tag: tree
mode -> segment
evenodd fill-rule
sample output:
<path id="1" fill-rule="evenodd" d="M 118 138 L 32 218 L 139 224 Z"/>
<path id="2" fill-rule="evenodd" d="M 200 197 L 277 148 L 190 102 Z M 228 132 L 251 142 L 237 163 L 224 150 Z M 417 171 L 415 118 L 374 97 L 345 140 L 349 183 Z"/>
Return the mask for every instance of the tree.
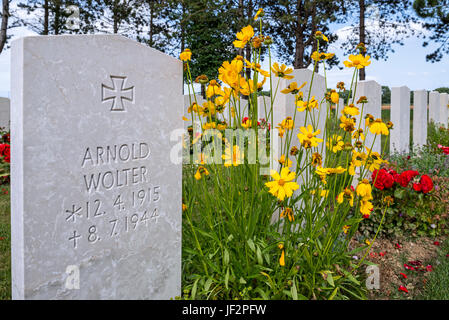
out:
<path id="1" fill-rule="evenodd" d="M 368 51 L 367 54 L 376 60 L 382 59 L 387 60 L 389 52 L 394 52 L 394 44 L 403 45 L 404 39 L 412 35 L 417 31 L 411 28 L 410 23 L 415 20 L 410 9 L 412 4 L 410 0 L 350 0 L 344 2 L 344 9 L 345 15 L 341 17 L 338 21 L 347 23 L 349 21 L 351 25 L 344 30 L 347 34 L 347 39 L 342 42 L 342 48 L 345 49 L 345 54 L 353 53 L 355 47 L 360 43 L 364 43 Z M 366 76 L 365 69 L 360 69 L 359 76 L 360 80 L 365 80 Z"/>
<path id="2" fill-rule="evenodd" d="M 23 12 L 17 16 L 25 16 L 18 20 L 18 24 L 26 26 L 35 32 L 41 35 L 56 35 L 68 33 L 87 33 L 95 31 L 95 22 L 99 15 L 98 6 L 91 0 L 86 1 L 78 0 L 24 0 L 18 3 L 18 10 Z M 67 23 L 69 19 L 75 12 L 68 10 L 72 5 L 78 8 L 79 17 L 75 17 L 79 23 L 79 29 L 74 29 Z"/>
<path id="3" fill-rule="evenodd" d="M 441 60 L 444 54 L 449 54 L 449 0 L 414 0 L 413 7 L 417 15 L 425 20 L 423 27 L 431 33 L 427 37 L 429 41 L 424 41 L 422 46 L 427 47 L 430 41 L 439 44 L 438 48 L 434 51 L 426 56 L 426 60 L 433 63 Z"/>
<path id="4" fill-rule="evenodd" d="M 296 68 L 307 68 L 312 62 L 311 55 L 316 49 L 315 31 L 320 31 L 327 35 L 329 30 L 328 25 L 335 20 L 342 7 L 341 1 L 313 0 L 298 0 L 280 1 L 266 0 L 260 2 L 267 14 L 269 35 L 273 38 L 275 50 L 281 61 L 291 64 Z M 321 40 L 320 51 L 326 51 L 328 44 Z M 330 44 L 338 38 L 332 35 L 328 35 Z M 334 65 L 338 63 L 337 59 L 328 60 L 329 65 Z"/>
<path id="5" fill-rule="evenodd" d="M 7 40 L 7 33 L 9 14 L 9 0 L 3 0 L 2 11 L 2 18 L 0 30 L 0 53 L 2 52 Z"/>

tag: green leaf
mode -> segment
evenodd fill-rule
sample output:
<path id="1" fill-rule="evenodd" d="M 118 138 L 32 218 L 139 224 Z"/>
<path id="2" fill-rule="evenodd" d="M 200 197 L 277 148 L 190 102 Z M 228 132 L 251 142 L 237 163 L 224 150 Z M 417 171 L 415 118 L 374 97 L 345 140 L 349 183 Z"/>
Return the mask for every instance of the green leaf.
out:
<path id="1" fill-rule="evenodd" d="M 252 239 L 248 239 L 247 242 L 250 249 L 254 252 L 256 251 L 255 246 L 255 245 Z"/>
<path id="2" fill-rule="evenodd" d="M 298 300 L 298 295 L 296 286 L 296 282 L 295 279 L 293 279 L 293 283 L 291 289 L 291 293 L 293 300 Z"/>
<path id="3" fill-rule="evenodd" d="M 191 295 L 192 299 L 195 299 L 196 297 L 197 289 L 198 281 L 201 279 L 199 278 L 197 279 L 196 279 L 194 283 L 192 288 Z"/>
<path id="4" fill-rule="evenodd" d="M 224 249 L 223 262 L 224 266 L 227 266 L 229 263 L 230 258 L 229 257 L 229 253 L 227 249 L 227 248 Z"/>
<path id="5" fill-rule="evenodd" d="M 226 272 L 225 279 L 225 285 L 226 289 L 229 289 L 228 285 L 229 279 L 229 274 L 230 276 L 229 271 L 229 267 L 228 267 Z"/>

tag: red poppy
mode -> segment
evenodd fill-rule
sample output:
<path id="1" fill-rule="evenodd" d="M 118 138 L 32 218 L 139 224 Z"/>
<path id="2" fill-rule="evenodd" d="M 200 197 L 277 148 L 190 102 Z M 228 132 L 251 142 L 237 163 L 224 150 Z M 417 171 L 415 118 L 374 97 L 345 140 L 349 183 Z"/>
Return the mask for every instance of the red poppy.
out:
<path id="1" fill-rule="evenodd" d="M 432 179 L 428 176 L 426 175 L 422 175 L 421 178 L 420 183 L 422 192 L 425 193 L 426 193 L 430 192 L 433 188 L 433 183 Z"/>
<path id="2" fill-rule="evenodd" d="M 404 268 L 408 270 L 415 270 L 415 268 L 409 265 L 404 263 Z"/>
<path id="3" fill-rule="evenodd" d="M 403 172 L 397 177 L 397 182 L 403 187 L 407 187 L 410 182 L 415 176 L 419 175 L 419 172 L 417 171 L 412 170 L 408 170 Z"/>
<path id="4" fill-rule="evenodd" d="M 381 169 L 379 170 L 375 170 L 372 175 L 372 181 L 376 181 L 374 185 L 377 189 L 381 190 L 388 189 L 392 187 L 395 181 L 393 176 L 386 170 L 385 169 Z"/>
<path id="5" fill-rule="evenodd" d="M 402 275 L 404 279 L 407 279 L 407 275 L 401 272 L 400 275 Z"/>
<path id="6" fill-rule="evenodd" d="M 449 155 L 449 147 L 443 146 L 440 144 L 439 143 L 438 148 L 441 149 L 443 153 Z"/>
<path id="7" fill-rule="evenodd" d="M 408 291 L 406 287 L 401 285 L 400 287 L 399 285 L 398 291 L 402 291 L 406 293 L 408 293 Z"/>

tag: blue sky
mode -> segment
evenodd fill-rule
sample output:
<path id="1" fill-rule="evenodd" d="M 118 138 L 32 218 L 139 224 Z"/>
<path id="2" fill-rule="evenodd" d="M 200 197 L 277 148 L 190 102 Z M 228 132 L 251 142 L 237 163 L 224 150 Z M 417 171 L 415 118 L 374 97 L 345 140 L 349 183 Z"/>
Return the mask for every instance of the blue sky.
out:
<path id="1" fill-rule="evenodd" d="M 425 56 L 432 51 L 432 46 L 425 48 L 422 47 L 422 40 L 416 37 L 412 37 L 405 40 L 404 46 L 394 45 L 395 53 L 390 53 L 387 61 L 377 61 L 373 60 L 371 65 L 366 70 L 367 80 L 375 80 L 382 85 L 386 85 L 391 87 L 407 85 L 411 90 L 423 89 L 432 90 L 439 87 L 445 86 L 449 87 L 449 56 L 445 56 L 439 63 L 432 63 L 426 62 Z M 0 56 L 0 96 L 9 96 L 10 88 L 10 49 L 5 49 Z M 339 70 L 337 67 L 327 72 L 329 87 L 334 87 L 338 81 L 350 82 L 352 73 L 349 69 Z M 10 31 L 14 38 L 34 34 L 33 32 L 24 27 L 19 27 Z M 345 58 L 343 50 L 339 49 L 339 41 L 336 44 L 330 47 L 329 52 L 334 52 L 342 63 Z M 331 31 L 337 33 L 340 38 L 344 38 L 345 33 L 344 25 L 339 25 L 335 24 L 331 26 Z M 375 28 L 375 22 L 371 27 Z"/>

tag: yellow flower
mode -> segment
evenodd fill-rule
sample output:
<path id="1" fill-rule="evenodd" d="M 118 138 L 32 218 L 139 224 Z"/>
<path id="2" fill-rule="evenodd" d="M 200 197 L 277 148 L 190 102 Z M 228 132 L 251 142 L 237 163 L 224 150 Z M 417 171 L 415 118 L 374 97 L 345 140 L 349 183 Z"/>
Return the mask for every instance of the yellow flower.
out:
<path id="1" fill-rule="evenodd" d="M 291 222 L 295 220 L 294 216 L 293 211 L 292 209 L 287 207 L 288 208 L 286 208 L 282 211 L 280 216 L 281 218 L 288 217 L 289 221 Z"/>
<path id="2" fill-rule="evenodd" d="M 210 98 L 216 95 L 224 95 L 224 93 L 221 89 L 221 87 L 217 82 L 216 80 L 212 80 L 209 82 L 209 86 L 207 87 L 206 94 L 207 98 Z"/>
<path id="3" fill-rule="evenodd" d="M 255 21 L 260 17 L 258 16 L 262 17 L 264 16 L 264 12 L 262 8 L 260 8 L 257 12 L 254 18 Z"/>
<path id="4" fill-rule="evenodd" d="M 368 246 L 371 245 L 371 241 L 367 239 L 366 238 L 365 242 Z"/>
<path id="5" fill-rule="evenodd" d="M 279 68 L 279 64 L 276 62 L 275 62 L 272 67 L 271 69 L 275 75 L 275 76 L 289 80 L 294 78 L 294 76 L 288 75 L 293 72 L 293 68 L 287 68 L 285 64 L 282 64 Z"/>
<path id="6" fill-rule="evenodd" d="M 247 129 L 252 127 L 252 120 L 248 119 L 244 119 L 246 120 L 242 121 L 242 128 L 243 126 L 246 130 Z"/>
<path id="7" fill-rule="evenodd" d="M 312 166 L 322 166 L 322 156 L 318 153 L 313 153 L 312 156 Z"/>
<path id="8" fill-rule="evenodd" d="M 367 147 L 365 147 L 368 153 L 368 159 L 367 157 L 366 163 L 368 170 L 372 172 L 380 168 L 381 164 L 385 163 L 386 164 L 389 162 L 387 161 L 382 159 L 379 153 L 373 151 Z"/>
<path id="9" fill-rule="evenodd" d="M 344 131 L 349 132 L 353 132 L 355 129 L 355 119 L 353 118 L 347 117 L 343 115 L 343 116 L 340 117 L 341 124 L 340 122 L 340 128 L 344 129 Z"/>
<path id="10" fill-rule="evenodd" d="M 350 227 L 351 226 L 345 225 L 343 227 L 343 231 L 346 235 L 348 231 L 349 231 Z"/>
<path id="11" fill-rule="evenodd" d="M 334 90 L 331 94 L 330 99 L 331 97 L 331 101 L 335 104 L 338 104 L 339 100 L 339 94 L 335 91 Z"/>
<path id="12" fill-rule="evenodd" d="M 295 94 L 299 93 L 300 89 L 302 89 L 306 84 L 306 82 L 304 82 L 299 88 L 296 82 L 293 82 L 289 84 L 286 89 L 281 90 L 281 93 L 286 94 L 290 93 Z"/>
<path id="13" fill-rule="evenodd" d="M 356 139 L 361 139 L 359 140 L 364 141 L 365 137 L 363 133 L 363 129 L 359 128 L 361 129 L 359 129 L 355 131 L 354 132 L 352 136 L 352 138 L 358 140 Z"/>
<path id="14" fill-rule="evenodd" d="M 319 62 L 320 61 L 327 60 L 333 58 L 335 54 L 333 53 L 325 53 L 323 52 L 321 53 L 317 51 L 316 51 L 312 53 L 311 58 L 314 60 Z"/>
<path id="15" fill-rule="evenodd" d="M 195 175 L 194 176 L 196 180 L 200 180 L 201 179 L 203 175 L 209 175 L 209 174 L 208 170 L 204 167 L 203 166 L 199 166 L 197 171 Z"/>
<path id="16" fill-rule="evenodd" d="M 321 197 L 326 198 L 328 195 L 329 194 L 329 190 L 322 190 L 320 193 L 320 195 Z"/>
<path id="17" fill-rule="evenodd" d="M 362 199 L 362 200 L 360 203 L 360 211 L 365 219 L 370 217 L 370 215 L 373 210 L 373 205 L 370 201 L 366 201 Z"/>
<path id="18" fill-rule="evenodd" d="M 302 112 L 306 110 L 311 111 L 313 108 L 318 109 L 318 102 L 315 98 L 315 96 L 311 96 L 313 97 L 308 101 L 297 100 L 296 102 L 296 106 L 298 107 L 297 111 Z"/>
<path id="19" fill-rule="evenodd" d="M 371 122 L 369 128 L 370 128 L 370 132 L 374 134 L 379 134 L 388 135 L 389 133 L 389 131 L 387 126 L 381 119 L 377 119 L 373 122 Z"/>
<path id="20" fill-rule="evenodd" d="M 186 211 L 188 207 L 187 206 L 186 204 L 182 203 L 182 211 Z"/>
<path id="21" fill-rule="evenodd" d="M 192 53 L 190 49 L 185 49 L 180 55 L 180 59 L 183 61 L 190 61 L 191 59 L 191 57 Z"/>
<path id="22" fill-rule="evenodd" d="M 293 195 L 293 191 L 298 189 L 299 185 L 295 182 L 290 182 L 296 178 L 295 172 L 291 172 L 287 167 L 282 168 L 280 175 L 276 170 L 271 170 L 271 177 L 275 180 L 264 184 L 270 189 L 269 191 L 272 195 L 276 197 L 282 201 L 287 197 L 291 197 Z"/>
<path id="23" fill-rule="evenodd" d="M 342 113 L 347 115 L 354 116 L 355 116 L 359 114 L 359 108 L 355 106 L 352 104 L 349 105 L 344 107 L 342 111 Z"/>
<path id="24" fill-rule="evenodd" d="M 280 159 L 279 158 L 278 162 L 285 167 L 290 167 L 292 165 L 292 161 L 289 159 L 288 158 L 286 159 L 285 155 L 282 155 Z"/>
<path id="25" fill-rule="evenodd" d="M 320 166 L 319 165 L 316 169 L 315 173 L 319 176 L 323 184 L 327 184 L 326 178 L 329 173 L 330 175 L 328 168 L 324 168 Z"/>
<path id="26" fill-rule="evenodd" d="M 346 169 L 341 166 L 336 167 L 338 168 L 327 168 L 329 172 L 329 174 L 340 174 L 346 171 Z"/>
<path id="27" fill-rule="evenodd" d="M 249 68 L 250 68 L 258 72 L 264 76 L 265 77 L 270 77 L 270 73 L 266 71 L 261 69 L 261 65 L 257 63 L 252 63 L 249 61 L 245 59 L 246 66 L 244 67 Z"/>
<path id="28" fill-rule="evenodd" d="M 323 141 L 323 139 L 317 138 L 315 137 L 321 132 L 319 128 L 315 133 L 311 124 L 309 124 L 307 128 L 305 127 L 301 127 L 300 130 L 302 132 L 297 135 L 300 142 L 303 147 L 307 149 L 307 148 L 316 147 L 318 146 L 318 143 Z"/>
<path id="29" fill-rule="evenodd" d="M 329 149 L 334 153 L 336 153 L 339 151 L 343 150 L 344 146 L 344 141 L 343 141 L 341 136 L 335 135 L 333 135 L 327 142 L 326 144 Z"/>
<path id="30" fill-rule="evenodd" d="M 279 125 L 282 129 L 288 130 L 292 130 L 294 128 L 294 124 L 292 118 L 290 117 L 288 117 L 282 121 Z"/>
<path id="31" fill-rule="evenodd" d="M 371 185 L 368 180 L 364 179 L 357 185 L 356 190 L 356 192 L 358 196 L 362 197 L 363 202 L 364 201 L 368 201 L 373 199 L 372 194 L 372 189 Z"/>
<path id="32" fill-rule="evenodd" d="M 353 55 L 352 54 L 349 56 L 349 60 L 351 61 L 344 61 L 344 65 L 349 68 L 356 67 L 357 69 L 361 69 L 370 65 L 372 61 L 368 61 L 370 57 L 369 55 L 365 56 L 361 55 L 363 54 Z"/>
<path id="33" fill-rule="evenodd" d="M 354 195 L 351 189 L 349 188 L 345 188 L 337 197 L 337 201 L 339 204 L 343 203 L 343 202 L 345 199 L 349 201 L 350 206 L 353 207 L 354 201 Z"/>
<path id="34" fill-rule="evenodd" d="M 225 154 L 221 157 L 225 160 L 224 165 L 225 167 L 236 166 L 237 166 L 243 163 L 243 155 L 238 146 L 236 145 L 231 149 L 231 145 L 228 145 L 225 150 Z"/>
<path id="35" fill-rule="evenodd" d="M 244 48 L 247 43 L 254 35 L 254 30 L 252 26 L 250 25 L 247 26 L 241 29 L 241 31 L 236 34 L 238 40 L 235 40 L 233 43 L 236 48 Z"/>
<path id="36" fill-rule="evenodd" d="M 282 250 L 281 256 L 279 260 L 280 267 L 281 266 L 285 266 L 285 253 L 284 246 L 283 244 L 279 244 L 278 246 L 280 250 Z"/>
<path id="37" fill-rule="evenodd" d="M 243 69 L 243 59 L 239 59 L 242 57 L 236 58 L 230 62 L 227 61 L 223 62 L 222 66 L 219 69 L 219 79 L 233 88 L 238 88 L 239 86 L 239 79 L 241 75 L 240 74 Z"/>
<path id="38" fill-rule="evenodd" d="M 315 38 L 319 40 L 323 40 L 327 42 L 329 42 L 328 38 L 320 31 L 316 31 L 315 36 Z"/>

